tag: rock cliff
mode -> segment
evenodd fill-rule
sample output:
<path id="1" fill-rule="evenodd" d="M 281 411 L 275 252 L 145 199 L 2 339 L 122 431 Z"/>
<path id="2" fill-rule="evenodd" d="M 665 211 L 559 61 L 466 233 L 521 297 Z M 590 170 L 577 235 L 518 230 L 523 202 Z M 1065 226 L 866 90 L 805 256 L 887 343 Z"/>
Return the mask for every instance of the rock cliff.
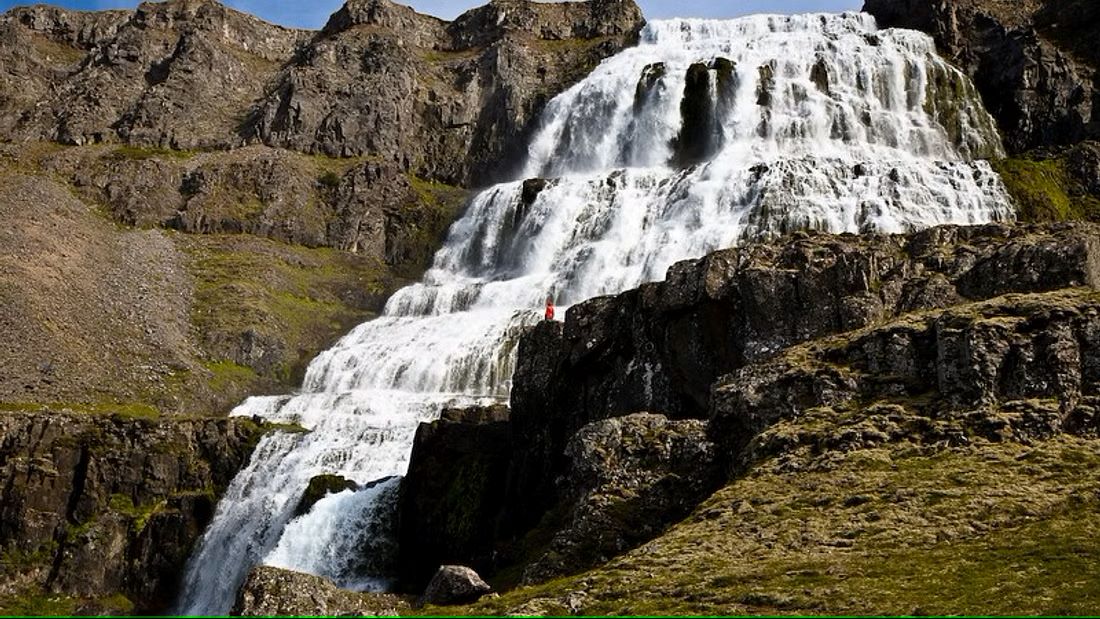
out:
<path id="1" fill-rule="evenodd" d="M 1100 456 L 1098 298 L 1096 226 L 941 228 L 904 236 L 797 235 L 778 242 L 721 252 L 671 268 L 668 281 L 572 308 L 562 326 L 544 323 L 525 336 L 511 414 L 513 455 L 503 517 L 548 505 L 519 544 L 505 537 L 496 542 L 537 586 L 523 587 L 459 612 L 546 614 L 941 612 L 948 607 L 974 612 L 1074 612 L 1096 601 L 1085 585 L 1065 585 L 1069 573 L 1100 563 L 1091 549 L 1075 555 L 1067 572 L 1046 570 L 1100 530 L 1095 511 L 1099 488 L 1092 469 Z M 680 372 L 652 389 L 624 368 L 650 361 L 649 376 Z M 1002 591 L 962 584 L 991 578 L 1014 584 Z M 931 584 L 944 570 L 967 575 L 956 585 Z M 568 379 L 538 383 L 549 359 L 552 373 L 568 369 Z M 697 403 L 688 390 L 693 381 L 707 387 Z M 521 500 L 513 484 L 538 488 Z M 495 576 L 505 584 L 514 564 Z M 752 300 L 772 311 L 753 313 Z M 652 414 L 672 410 L 679 421 Z"/>
<path id="2" fill-rule="evenodd" d="M 518 561 L 531 582 L 588 568 L 660 534 L 711 493 L 774 453 L 753 443 L 773 424 L 828 406 L 855 408 L 858 429 L 840 428 L 839 437 L 867 427 L 867 437 L 922 435 L 918 442 L 951 441 L 951 436 L 973 436 L 988 440 L 1046 438 L 1067 431 L 1088 433 L 1095 423 L 1087 392 L 1093 293 L 1059 291 L 1100 288 L 1100 230 L 1089 224 L 1044 226 L 943 227 L 904 236 L 797 234 L 774 243 L 750 245 L 673 266 L 666 281 L 571 307 L 564 323 L 544 323 L 532 329 L 520 343 L 510 414 L 511 455 L 501 512 L 483 520 L 482 539 L 491 530 L 494 544 L 476 548 L 482 557 L 495 548 L 499 567 Z M 835 336 L 844 345 L 811 364 L 805 343 Z M 884 407 L 921 403 L 896 415 L 867 407 L 880 399 Z M 896 432 L 877 427 L 880 414 Z M 411 467 L 426 455 L 417 448 Z M 826 423 L 841 425 L 839 412 Z"/>
<path id="3" fill-rule="evenodd" d="M 1087 139 L 1100 139 L 1100 90 L 1097 86 L 1097 70 L 1100 66 L 1100 54 L 1091 42 L 1100 26 L 1100 7 L 1088 0 L 866 0 L 863 9 L 876 17 L 882 27 L 906 27 L 931 33 L 943 53 L 964 68 L 972 77 L 992 115 L 999 121 L 1008 150 L 1018 154 L 1038 147 L 1068 145 Z"/>
<path id="4" fill-rule="evenodd" d="M 0 135 L 20 141 L 47 140 L 79 145 L 109 142 L 176 149 L 230 149 L 254 142 L 335 157 L 370 155 L 405 172 L 458 184 L 481 182 L 514 152 L 544 104 L 601 60 L 634 41 L 644 21 L 636 5 L 628 0 L 541 4 L 517 0 L 497 0 L 448 23 L 386 0 L 354 0 L 335 13 L 320 33 L 277 27 L 209 0 L 172 0 L 144 3 L 137 10 L 84 13 L 42 6 L 13 9 L 0 18 L 0 91 Z"/>
<path id="5" fill-rule="evenodd" d="M 69 605 L 67 612 L 128 611 L 144 612 L 164 610 L 175 596 L 180 570 L 212 515 L 219 495 L 247 460 L 262 431 L 254 422 L 239 419 L 159 420 L 135 417 L 133 411 L 80 413 L 58 410 L 18 411 L 0 404 L 0 501 L 1 609 L 13 612 L 30 612 L 42 590 Z"/>

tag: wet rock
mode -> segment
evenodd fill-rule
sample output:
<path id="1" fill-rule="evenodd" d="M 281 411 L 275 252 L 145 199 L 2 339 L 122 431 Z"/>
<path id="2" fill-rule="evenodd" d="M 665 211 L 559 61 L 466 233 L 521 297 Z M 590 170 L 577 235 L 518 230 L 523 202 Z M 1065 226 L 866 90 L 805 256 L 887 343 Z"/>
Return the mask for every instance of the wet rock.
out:
<path id="1" fill-rule="evenodd" d="M 532 205 L 538 197 L 539 194 L 548 186 L 549 182 L 547 179 L 536 178 L 523 181 L 521 198 L 523 203 L 528 206 Z"/>
<path id="2" fill-rule="evenodd" d="M 321 475 L 312 478 L 297 505 L 294 514 L 300 516 L 308 513 L 316 503 L 331 494 L 335 494 L 349 490 L 358 490 L 358 484 L 352 481 L 336 475 Z"/>
<path id="3" fill-rule="evenodd" d="M 319 577 L 261 565 L 251 572 L 243 585 L 231 614 L 237 616 L 395 616 L 409 608 L 408 602 L 399 595 L 360 593 L 338 589 L 330 580 Z"/>
<path id="4" fill-rule="evenodd" d="M 422 603 L 434 605 L 453 605 L 471 603 L 486 595 L 491 591 L 491 587 L 473 570 L 467 567 L 450 565 L 446 565 L 439 568 L 428 585 L 421 599 Z"/>
<path id="5" fill-rule="evenodd" d="M 673 142 L 672 165 L 687 167 L 706 160 L 716 152 L 719 146 L 716 110 L 716 101 L 712 93 L 711 71 L 707 63 L 695 63 L 688 68 L 685 83 L 685 88 L 680 106 L 681 118 L 680 132 Z"/>

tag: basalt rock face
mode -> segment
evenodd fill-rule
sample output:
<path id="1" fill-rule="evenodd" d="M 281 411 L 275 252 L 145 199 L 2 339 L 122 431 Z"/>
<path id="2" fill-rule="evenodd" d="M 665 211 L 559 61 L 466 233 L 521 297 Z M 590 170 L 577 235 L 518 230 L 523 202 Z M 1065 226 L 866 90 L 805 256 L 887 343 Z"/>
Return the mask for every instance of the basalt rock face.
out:
<path id="1" fill-rule="evenodd" d="M 855 330 L 908 312 L 946 307 L 1014 292 L 1034 292 L 1100 284 L 1100 238 L 1096 227 L 1082 224 L 1032 228 L 995 225 L 971 228 L 943 227 L 904 236 L 799 234 L 778 242 L 722 251 L 672 267 L 665 282 L 646 285 L 618 296 L 595 299 L 570 309 L 564 323 L 543 323 L 524 336 L 520 344 L 512 398 L 513 459 L 506 502 L 511 513 L 505 521 L 520 531 L 533 526 L 559 497 L 554 481 L 567 470 L 566 446 L 571 437 L 588 423 L 638 412 L 654 412 L 674 418 L 709 418 L 712 386 L 721 376 L 793 346 L 819 337 Z"/>
<path id="2" fill-rule="evenodd" d="M 1092 41 L 1100 26 L 1100 6 L 1088 0 L 866 0 L 864 10 L 874 15 L 882 27 L 902 27 L 922 30 L 932 35 L 943 53 L 963 67 L 972 77 L 992 115 L 999 121 L 1008 149 L 1016 154 L 1039 147 L 1066 145 L 1100 136 L 1100 86 L 1097 71 L 1100 66 L 1100 55 Z"/>
<path id="3" fill-rule="evenodd" d="M 565 452 L 569 467 L 556 483 L 562 502 L 562 524 L 545 551 L 525 568 L 523 578 L 528 584 L 541 582 L 596 566 L 659 535 L 668 525 L 681 519 L 718 487 L 720 479 L 716 448 L 707 436 L 707 422 L 700 420 L 670 420 L 662 416 L 643 413 L 595 422 L 584 427 L 571 438 Z"/>
<path id="4" fill-rule="evenodd" d="M 507 407 L 498 407 L 444 410 L 440 420 L 418 427 L 408 471 L 401 485 L 399 544 L 401 580 L 409 591 L 418 592 L 423 590 L 439 566 L 458 562 L 480 571 L 493 567 L 492 547 L 496 530 L 494 520 L 501 510 L 511 449 L 509 414 Z"/>
<path id="5" fill-rule="evenodd" d="M 194 544 L 213 515 L 218 495 L 246 462 L 261 430 L 255 423 L 241 419 L 160 421 L 40 410 L 36 412 L 5 412 L 0 418 L 0 548 L 3 552 L 4 585 L 0 585 L 0 597 L 39 587 L 53 593 L 78 598 L 96 598 L 121 593 L 135 602 L 137 611 L 163 610 L 174 597 L 178 578 Z"/>
<path id="6" fill-rule="evenodd" d="M 545 4 L 512 0 L 498 0 L 447 23 L 386 0 L 353 0 L 334 15 L 320 33 L 277 27 L 209 0 L 172 0 L 139 5 L 138 10 L 85 13 L 48 7 L 16 8 L 0 18 L 0 135 L 21 141 L 48 140 L 71 144 L 114 142 L 178 149 L 227 149 L 258 141 L 303 152 L 342 156 L 372 155 L 402 171 L 456 183 L 482 180 L 514 151 L 544 104 L 606 57 L 633 43 L 644 21 L 637 6 L 629 0 Z"/>
<path id="7" fill-rule="evenodd" d="M 237 115 L 248 108 L 308 34 L 272 25 L 209 0 L 175 0 L 162 3 L 144 3 L 132 12 L 83 13 L 48 7 L 16 8 L 0 18 L 0 55 L 18 60 L 13 68 L 0 72 L 4 93 L 19 93 L 0 102 L 0 129 L 5 136 L 28 140 L 56 140 L 70 145 L 119 140 L 132 143 L 177 148 L 219 148 L 239 144 Z"/>
<path id="8" fill-rule="evenodd" d="M 401 516 L 419 524 L 402 539 L 425 535 L 414 553 L 403 547 L 406 566 L 427 555 L 421 573 L 433 569 L 443 547 L 449 562 L 478 561 L 480 573 L 535 583 L 583 572 L 662 536 L 724 484 L 751 477 L 764 460 L 796 472 L 805 460 L 892 444 L 912 444 L 929 453 L 978 441 L 1019 443 L 1073 434 L 1085 438 L 1098 435 L 1100 226 L 1082 225 L 940 227 L 906 235 L 835 235 L 804 232 L 772 242 L 723 251 L 672 266 L 665 281 L 571 307 L 564 323 L 547 321 L 528 330 L 519 343 L 509 419 L 455 426 L 457 419 L 423 426 L 410 462 L 410 477 L 434 482 L 407 486 Z M 462 513 L 479 513 L 477 535 L 465 534 L 460 548 L 426 537 L 432 526 L 418 513 L 452 495 L 472 499 Z M 468 463 L 455 470 L 450 461 L 473 462 L 491 452 L 494 477 L 471 486 Z M 442 445 L 462 444 L 463 454 L 434 461 Z"/>

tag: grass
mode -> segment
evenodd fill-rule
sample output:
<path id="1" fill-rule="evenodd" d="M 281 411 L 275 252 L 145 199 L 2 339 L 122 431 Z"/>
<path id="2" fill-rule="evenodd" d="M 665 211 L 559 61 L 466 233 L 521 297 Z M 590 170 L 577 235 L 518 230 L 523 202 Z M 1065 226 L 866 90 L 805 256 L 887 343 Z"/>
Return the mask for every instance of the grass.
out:
<path id="1" fill-rule="evenodd" d="M 715 494 L 690 517 L 657 540 L 589 572 L 508 593 L 467 608 L 423 608 L 424 614 L 448 613 L 567 612 L 570 599 L 580 600 L 581 613 L 598 615 L 791 613 L 796 614 L 1088 614 L 1100 605 L 1100 584 L 1089 576 L 1100 569 L 1100 546 L 1093 541 L 1100 532 L 1100 484 L 1093 472 L 1100 463 L 1100 442 L 1063 437 L 1040 445 L 988 444 L 929 453 L 909 444 L 846 453 L 805 454 L 769 462 Z"/>
<path id="2" fill-rule="evenodd" d="M 122 594 L 117 594 L 96 598 L 82 598 L 60 594 L 53 594 L 36 589 L 0 598 L 0 616 L 66 616 L 83 615 L 120 616 L 133 613 L 134 605 L 129 598 Z"/>
<path id="3" fill-rule="evenodd" d="M 208 236 L 181 239 L 191 256 L 190 269 L 197 283 L 191 319 L 196 332 L 213 361 L 204 364 L 212 374 L 211 388 L 219 391 L 254 384 L 258 378 L 272 379 L 284 384 L 293 384 L 309 359 L 353 326 L 374 315 L 367 307 L 373 298 L 379 301 L 393 285 L 385 266 L 374 260 L 324 248 L 314 249 L 287 245 L 264 239 Z M 281 359 L 272 366 L 246 366 L 227 360 L 233 356 L 232 342 L 237 342 L 247 332 L 259 338 L 284 343 Z"/>
<path id="4" fill-rule="evenodd" d="M 127 402 L 99 401 L 101 402 L 61 402 L 47 403 L 25 402 L 0 402 L 0 411 L 7 412 L 28 412 L 65 411 L 115 417 L 127 419 L 158 419 L 162 412 L 154 406 L 145 403 Z"/>

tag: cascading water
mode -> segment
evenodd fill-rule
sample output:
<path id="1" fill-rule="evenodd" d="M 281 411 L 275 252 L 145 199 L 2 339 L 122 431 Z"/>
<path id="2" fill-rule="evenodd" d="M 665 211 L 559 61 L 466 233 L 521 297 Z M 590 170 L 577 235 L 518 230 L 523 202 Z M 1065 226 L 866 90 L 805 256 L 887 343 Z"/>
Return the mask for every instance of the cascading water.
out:
<path id="1" fill-rule="evenodd" d="M 672 263 L 745 241 L 801 228 L 898 232 L 947 223 L 972 224 L 1012 217 L 1003 185 L 982 158 L 1001 150 L 992 122 L 967 79 L 937 56 L 930 38 L 910 31 L 878 31 L 871 16 L 849 15 L 758 16 L 728 21 L 676 20 L 650 23 L 639 45 L 603 62 L 589 77 L 552 101 L 545 112 L 522 177 L 550 180 L 504 183 L 480 193 L 455 225 L 422 282 L 395 293 L 382 318 L 359 327 L 311 364 L 300 395 L 248 400 L 233 413 L 303 426 L 309 433 L 279 432 L 262 439 L 248 467 L 233 481 L 188 568 L 179 610 L 190 615 L 226 613 L 248 569 L 261 562 L 330 577 L 346 588 L 383 589 L 393 550 L 389 532 L 397 478 L 405 472 L 417 424 L 435 418 L 444 405 L 498 401 L 508 396 L 517 336 L 533 322 L 548 292 L 565 305 L 661 278 Z M 360 484 L 360 489 L 327 496 L 299 518 L 293 514 L 311 477 L 334 473 Z"/>

